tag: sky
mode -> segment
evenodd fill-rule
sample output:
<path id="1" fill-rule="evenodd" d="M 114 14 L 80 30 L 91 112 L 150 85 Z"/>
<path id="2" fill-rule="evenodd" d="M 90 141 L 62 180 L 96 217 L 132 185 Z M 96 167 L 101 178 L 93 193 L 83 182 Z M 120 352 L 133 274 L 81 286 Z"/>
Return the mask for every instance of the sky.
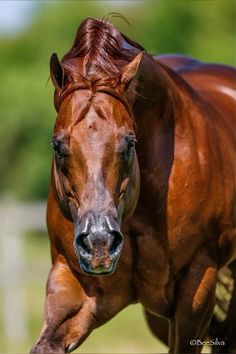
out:
<path id="1" fill-rule="evenodd" d="M 23 31 L 30 24 L 34 17 L 32 16 L 34 12 L 36 12 L 37 7 L 40 3 L 36 1 L 22 0 L 0 0 L 0 35 L 7 36 L 14 36 Z M 130 2 L 126 0 L 110 0 L 109 3 L 111 5 L 118 6 L 127 6 Z M 104 4 L 108 1 L 99 1 Z M 41 4 L 43 3 L 41 0 Z M 43 1 L 46 3 L 47 1 Z"/>
<path id="2" fill-rule="evenodd" d="M 3 0 L 5 1 L 0 1 L 0 34 L 7 35 L 12 35 L 22 31 L 30 22 L 32 18 L 32 14 L 34 10 L 35 10 L 37 6 L 36 2 L 32 1 L 21 1 L 17 0 L 13 1 L 7 1 Z"/>

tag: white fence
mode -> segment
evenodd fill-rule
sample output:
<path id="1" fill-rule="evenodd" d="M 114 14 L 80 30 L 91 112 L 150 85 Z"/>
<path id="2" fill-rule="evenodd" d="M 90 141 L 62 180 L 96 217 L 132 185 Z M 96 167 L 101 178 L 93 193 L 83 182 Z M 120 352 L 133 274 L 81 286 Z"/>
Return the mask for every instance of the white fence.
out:
<path id="1" fill-rule="evenodd" d="M 0 202 L 0 215 L 1 219 L 0 226 L 0 288 L 3 295 L 3 301 L 0 306 L 3 306 L 3 322 L 6 339 L 10 342 L 16 343 L 27 341 L 26 305 L 25 302 L 24 285 L 27 280 L 25 275 L 30 276 L 30 271 L 26 272 L 27 265 L 24 260 L 23 243 L 23 236 L 25 232 L 29 230 L 46 231 L 45 217 L 46 203 L 23 203 L 7 201 Z"/>

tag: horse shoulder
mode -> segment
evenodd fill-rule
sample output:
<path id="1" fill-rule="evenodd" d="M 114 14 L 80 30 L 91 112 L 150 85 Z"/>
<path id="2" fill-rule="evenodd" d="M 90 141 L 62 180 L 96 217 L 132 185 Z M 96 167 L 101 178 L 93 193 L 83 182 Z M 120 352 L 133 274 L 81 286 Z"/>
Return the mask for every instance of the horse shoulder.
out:
<path id="1" fill-rule="evenodd" d="M 181 130 L 176 123 L 175 144 L 175 155 L 168 186 L 168 231 L 170 247 L 174 255 L 182 253 L 182 257 L 174 258 L 176 262 L 175 268 L 179 269 L 190 260 L 184 257 L 191 257 L 197 248 L 202 246 L 205 242 L 218 239 L 225 225 L 233 230 L 233 209 L 235 194 L 235 136 L 231 125 L 227 122 L 229 114 L 233 115 L 231 107 L 222 105 L 220 110 L 207 95 L 203 96 L 197 88 L 189 90 L 189 100 L 190 104 L 186 103 L 185 111 L 190 113 L 182 120 Z"/>

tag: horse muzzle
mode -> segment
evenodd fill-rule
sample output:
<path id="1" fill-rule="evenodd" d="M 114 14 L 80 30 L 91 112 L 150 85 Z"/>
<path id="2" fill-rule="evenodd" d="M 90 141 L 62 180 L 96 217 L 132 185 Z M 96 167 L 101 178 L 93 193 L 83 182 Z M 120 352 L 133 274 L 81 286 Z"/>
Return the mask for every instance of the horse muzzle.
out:
<path id="1" fill-rule="evenodd" d="M 120 230 L 119 226 L 113 218 L 108 216 L 98 216 L 92 213 L 90 213 L 83 217 L 78 224 L 76 223 L 75 231 L 74 248 L 82 271 L 90 275 L 108 275 L 114 272 L 122 249 L 123 241 L 123 236 Z"/>

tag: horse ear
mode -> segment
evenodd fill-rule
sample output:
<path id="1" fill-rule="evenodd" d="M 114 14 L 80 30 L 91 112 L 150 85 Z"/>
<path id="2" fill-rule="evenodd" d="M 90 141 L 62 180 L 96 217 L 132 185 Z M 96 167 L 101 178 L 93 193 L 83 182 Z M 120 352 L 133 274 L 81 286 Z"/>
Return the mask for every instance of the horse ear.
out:
<path id="1" fill-rule="evenodd" d="M 130 63 L 123 67 L 121 75 L 121 82 L 123 85 L 123 89 L 126 90 L 131 82 L 134 78 L 137 72 L 141 61 L 144 53 L 146 52 L 142 51 L 137 55 L 135 57 Z"/>
<path id="2" fill-rule="evenodd" d="M 52 81 L 55 88 L 59 91 L 62 89 L 64 80 L 64 70 L 60 62 L 56 53 L 53 53 L 50 59 L 50 76 Z"/>

